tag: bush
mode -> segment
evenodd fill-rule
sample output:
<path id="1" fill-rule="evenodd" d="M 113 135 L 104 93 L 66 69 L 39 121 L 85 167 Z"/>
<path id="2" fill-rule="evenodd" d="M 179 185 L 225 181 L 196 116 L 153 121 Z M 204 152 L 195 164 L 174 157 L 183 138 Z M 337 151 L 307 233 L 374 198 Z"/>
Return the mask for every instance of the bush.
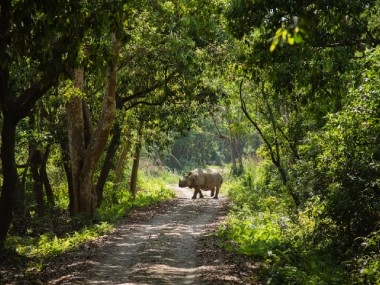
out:
<path id="1" fill-rule="evenodd" d="M 302 147 L 304 160 L 299 166 L 298 176 L 301 181 L 299 188 L 307 186 L 309 196 L 319 195 L 323 200 L 325 207 L 318 219 L 320 236 L 338 241 L 330 246 L 349 256 L 360 247 L 359 238 L 367 236 L 378 229 L 380 214 L 378 210 L 380 206 L 380 135 L 380 92 L 378 88 L 380 81 L 378 74 L 378 63 L 380 59 L 380 48 L 367 55 L 365 64 L 367 68 L 358 85 L 351 88 L 349 93 L 345 99 L 344 106 L 341 111 L 327 116 L 327 123 L 321 131 L 309 136 L 309 141 Z M 331 221 L 326 225 L 325 220 Z"/>
<path id="2" fill-rule="evenodd" d="M 257 258 L 263 261 L 262 275 L 267 279 L 267 284 L 343 284 L 346 277 L 343 266 L 337 262 L 335 258 L 324 251 L 322 247 L 312 243 L 316 225 L 316 219 L 325 207 L 317 195 L 305 204 L 303 210 L 296 215 L 291 209 L 292 201 L 281 188 L 281 183 L 270 181 L 277 176 L 267 176 L 268 164 L 264 163 L 252 165 L 245 169 L 249 170 L 240 178 L 230 185 L 229 195 L 233 202 L 232 209 L 228 216 L 225 226 L 220 229 L 220 234 L 231 240 L 237 245 L 240 252 Z M 273 185 L 278 185 L 278 189 Z"/>

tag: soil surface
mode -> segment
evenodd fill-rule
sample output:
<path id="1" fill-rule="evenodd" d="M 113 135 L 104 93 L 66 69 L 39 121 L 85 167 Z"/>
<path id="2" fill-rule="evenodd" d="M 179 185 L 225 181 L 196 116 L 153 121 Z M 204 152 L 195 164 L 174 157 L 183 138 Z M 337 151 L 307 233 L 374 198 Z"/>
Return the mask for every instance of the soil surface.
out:
<path id="1" fill-rule="evenodd" d="M 201 285 L 214 284 L 261 284 L 257 279 L 257 263 L 244 256 L 223 249 L 221 239 L 215 235 L 218 226 L 222 224 L 226 216 L 229 205 L 227 198 L 222 195 L 216 200 L 208 196 L 210 192 L 204 192 L 206 198 L 191 200 L 192 192 L 188 188 L 175 188 L 176 198 L 151 207 L 130 212 L 117 227 L 114 233 L 84 245 L 81 249 L 67 254 L 59 259 L 51 260 L 42 271 L 19 274 L 15 276 L 13 281 L 2 283 L 0 277 L 0 284 L 127 284 L 134 285 L 157 284 L 192 284 Z"/>

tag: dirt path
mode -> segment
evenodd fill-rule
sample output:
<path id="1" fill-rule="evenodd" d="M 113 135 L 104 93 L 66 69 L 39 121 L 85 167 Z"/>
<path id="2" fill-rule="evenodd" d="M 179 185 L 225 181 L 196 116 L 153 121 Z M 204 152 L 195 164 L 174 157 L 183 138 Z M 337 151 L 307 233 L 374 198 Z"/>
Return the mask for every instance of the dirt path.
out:
<path id="1" fill-rule="evenodd" d="M 213 233 L 224 219 L 228 209 L 228 201 L 222 194 L 217 201 L 209 197 L 209 192 L 205 192 L 205 199 L 191 200 L 192 192 L 188 189 L 176 188 L 176 198 L 155 207 L 130 213 L 119 225 L 116 232 L 87 246 L 75 256 L 63 258 L 61 263 L 56 261 L 52 262 L 51 268 L 46 270 L 46 277 L 40 276 L 36 284 L 122 284 L 135 285 L 156 284 L 160 285 L 175 284 L 217 285 L 222 284 L 260 284 L 251 280 L 252 272 L 256 270 L 255 263 L 235 254 L 224 251 L 219 245 L 220 241 Z"/>
<path id="2" fill-rule="evenodd" d="M 104 252 L 98 254 L 96 260 L 89 261 L 93 266 L 91 270 L 86 273 L 85 284 L 199 284 L 198 279 L 201 270 L 197 266 L 196 241 L 199 236 L 206 233 L 210 227 L 224 217 L 227 201 L 225 197 L 218 200 L 210 199 L 204 199 L 190 200 L 191 192 L 187 189 L 176 188 L 177 197 L 174 203 L 162 213 L 152 218 L 140 223 L 122 225 L 118 234 L 110 243 L 115 243 L 115 247 L 109 248 Z"/>

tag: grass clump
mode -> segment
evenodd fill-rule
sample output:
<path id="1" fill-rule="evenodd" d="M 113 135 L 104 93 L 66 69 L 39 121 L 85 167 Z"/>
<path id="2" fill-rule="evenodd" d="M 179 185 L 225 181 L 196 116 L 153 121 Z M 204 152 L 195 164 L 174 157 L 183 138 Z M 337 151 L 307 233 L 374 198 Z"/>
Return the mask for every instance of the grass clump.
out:
<path id="1" fill-rule="evenodd" d="M 59 237 L 52 233 L 45 233 L 38 237 L 16 237 L 14 236 L 8 240 L 8 246 L 13 247 L 18 254 L 30 258 L 35 258 L 42 259 L 44 258 L 58 255 L 75 248 L 84 243 L 95 239 L 106 234 L 112 233 L 114 229 L 113 226 L 106 222 L 85 227 L 79 231 L 75 231 L 63 237 Z"/>

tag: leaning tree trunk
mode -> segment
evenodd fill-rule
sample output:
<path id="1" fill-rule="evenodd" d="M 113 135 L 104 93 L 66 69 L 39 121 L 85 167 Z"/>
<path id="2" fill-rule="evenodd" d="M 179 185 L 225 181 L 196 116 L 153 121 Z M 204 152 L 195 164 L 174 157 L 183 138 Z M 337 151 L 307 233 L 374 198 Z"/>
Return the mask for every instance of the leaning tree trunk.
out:
<path id="1" fill-rule="evenodd" d="M 298 209 L 300 205 L 300 200 L 297 194 L 293 191 L 289 185 L 289 181 L 288 174 L 281 161 L 280 149 L 280 145 L 277 136 L 276 131 L 277 133 L 277 128 L 273 117 L 271 114 L 271 121 L 275 138 L 274 142 L 270 142 L 268 138 L 255 120 L 251 117 L 249 113 L 245 102 L 242 96 L 242 89 L 243 81 L 241 81 L 240 86 L 240 94 L 241 108 L 243 112 L 246 117 L 252 124 L 255 128 L 258 133 L 266 146 L 269 152 L 270 157 L 273 164 L 277 169 L 279 171 L 282 183 L 286 188 L 293 200 L 295 205 L 295 208 Z M 267 104 L 270 114 L 271 112 L 269 104 Z"/>
<path id="2" fill-rule="evenodd" d="M 101 156 L 107 144 L 108 139 L 113 120 L 116 112 L 115 96 L 116 86 L 116 66 L 109 67 L 108 76 L 108 80 L 104 97 L 101 117 L 98 126 L 90 143 L 86 150 L 84 157 L 84 160 L 79 179 L 81 194 L 81 200 L 85 214 L 91 216 L 95 214 L 97 203 L 96 191 L 93 182 L 93 176 Z"/>
<path id="3" fill-rule="evenodd" d="M 112 134 L 113 132 L 112 138 L 108 146 L 106 154 L 104 161 L 96 186 L 97 201 L 97 205 L 99 208 L 103 199 L 103 195 L 104 187 L 106 183 L 109 173 L 114 166 L 114 158 L 118 148 L 119 144 L 120 144 L 121 128 L 119 122 L 114 124 Z"/>

